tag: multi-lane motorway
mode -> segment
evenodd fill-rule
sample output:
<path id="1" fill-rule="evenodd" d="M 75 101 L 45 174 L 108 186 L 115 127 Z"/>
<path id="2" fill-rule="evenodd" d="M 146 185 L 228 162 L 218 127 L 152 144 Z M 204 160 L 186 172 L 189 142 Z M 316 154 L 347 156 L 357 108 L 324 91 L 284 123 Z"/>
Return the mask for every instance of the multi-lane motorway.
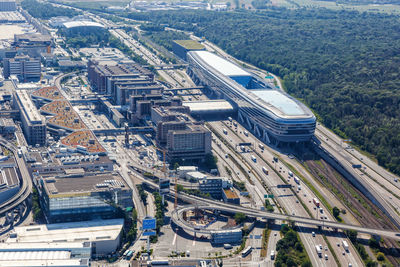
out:
<path id="1" fill-rule="evenodd" d="M 307 217 L 315 216 L 317 218 L 322 218 L 322 222 L 327 220 L 334 221 L 333 216 L 327 212 L 329 210 L 321 204 L 321 208 L 325 209 L 323 214 L 319 209 L 316 209 L 311 200 L 316 196 L 305 184 L 301 184 L 301 189 L 297 191 L 298 185 L 294 181 L 294 179 L 289 176 L 287 167 L 279 163 L 272 163 L 274 155 L 266 149 L 262 149 L 258 147 L 259 141 L 250 133 L 244 135 L 246 129 L 240 126 L 233 127 L 233 123 L 227 122 L 213 122 L 209 124 L 212 129 L 231 146 L 236 147 L 236 152 L 231 149 L 226 151 L 233 156 L 237 157 L 237 161 L 247 165 L 250 170 L 265 183 L 275 196 L 279 204 L 283 207 L 287 214 L 296 215 Z M 345 238 L 342 232 L 335 235 L 328 235 L 326 240 L 316 230 L 316 237 L 312 236 L 311 231 L 300 227 L 300 236 L 311 259 L 313 264 L 320 265 L 324 263 L 316 254 L 315 246 L 321 244 L 324 248 L 329 247 L 327 242 L 329 242 L 334 251 L 324 251 L 328 256 L 331 265 L 334 265 L 332 252 L 339 256 L 339 262 L 346 265 L 350 263 L 361 266 L 362 262 L 354 248 L 350 248 L 350 253 L 346 254 L 342 256 L 343 248 L 334 245 L 340 243 Z M 247 152 L 244 152 L 236 145 L 243 142 L 250 142 L 254 146 L 245 148 Z M 287 182 L 295 188 L 295 190 L 276 187 Z M 262 172 L 262 167 L 266 167 L 269 171 L 268 175 Z M 257 187 L 262 190 L 263 188 L 256 184 Z M 224 133 L 223 129 L 227 130 L 227 134 Z M 234 156 L 239 153 L 240 156 Z M 255 163 L 252 157 L 256 159 Z M 309 211 L 304 208 L 305 205 Z M 273 171 L 276 167 L 276 172 Z"/>
<path id="2" fill-rule="evenodd" d="M 262 195 L 266 193 L 265 189 L 261 183 L 263 182 L 267 184 L 269 189 L 278 197 L 279 203 L 289 215 L 278 214 L 281 216 L 290 216 L 288 217 L 273 217 L 278 213 L 265 213 L 260 215 L 260 210 L 250 208 L 244 213 L 258 217 L 285 220 L 289 219 L 305 225 L 309 224 L 322 226 L 321 225 L 343 229 L 354 229 L 358 231 L 385 236 L 396 239 L 398 239 L 397 232 L 385 231 L 379 231 L 375 229 L 367 229 L 354 225 L 338 224 L 332 221 L 333 217 L 328 213 L 323 215 L 323 219 L 309 219 L 310 215 L 301 203 L 303 203 L 312 213 L 312 215 L 321 216 L 308 202 L 314 196 L 311 190 L 302 185 L 301 191 L 296 197 L 296 193 L 288 189 L 286 192 L 281 189 L 276 188 L 276 185 L 283 182 L 277 173 L 272 173 L 266 178 L 262 172 L 261 167 L 258 163 L 270 162 L 272 156 L 265 153 L 261 155 L 259 150 L 258 153 L 246 153 L 239 155 L 232 154 L 238 162 L 243 162 L 248 169 L 252 169 L 249 175 L 255 184 L 251 186 L 256 200 L 256 206 L 262 206 Z M 361 156 L 355 152 L 351 153 L 354 158 L 343 156 L 338 155 L 337 158 L 344 161 L 347 165 L 356 163 L 361 161 L 370 168 L 363 170 L 373 177 L 378 175 L 377 182 L 372 179 L 368 179 L 364 173 L 357 173 L 361 180 L 370 186 L 384 202 L 385 208 L 397 216 L 395 211 L 400 205 L 400 199 L 396 196 L 399 185 L 394 181 L 398 179 L 391 175 L 387 175 L 386 171 L 381 168 L 372 168 L 374 162 L 367 160 L 363 160 Z M 114 35 L 118 37 L 136 53 L 141 56 L 152 65 L 159 65 L 163 63 L 162 61 L 124 32 L 120 30 L 110 30 Z M 322 236 L 317 234 L 316 238 L 312 238 L 310 233 L 306 228 L 302 227 L 306 230 L 300 232 L 303 241 L 309 253 L 313 263 L 317 265 L 324 265 L 321 261 L 315 258 L 315 244 L 320 243 L 325 245 L 326 243 Z M 172 71 L 160 71 L 160 75 L 164 77 L 170 84 L 175 85 L 187 86 L 188 79 L 182 79 Z M 338 149 L 339 140 L 334 144 L 329 143 L 326 139 L 332 140 L 336 138 L 332 137 L 325 138 L 332 133 L 319 132 L 317 127 L 317 135 L 321 133 L 325 148 L 330 151 Z M 362 265 L 357 253 L 353 251 L 348 261 L 353 262 L 353 266 Z M 333 243 L 342 237 L 331 236 L 327 235 L 328 242 Z M 207 46 L 223 54 L 222 50 L 207 42 Z M 285 179 L 287 175 L 287 169 L 282 169 L 281 174 Z M 240 138 L 234 138 L 227 142 L 241 142 Z M 249 157 L 254 154 L 256 158 L 257 164 Z M 332 266 L 335 265 L 330 254 L 329 257 Z M 340 253 L 340 249 L 334 248 L 336 254 Z M 340 260 L 341 265 L 347 265 L 344 261 Z M 292 180 L 287 182 L 295 185 Z M 224 126 L 219 124 L 219 129 Z M 257 142 L 255 137 L 252 141 Z M 235 136 L 231 131 L 230 135 Z M 326 206 L 323 210 L 327 211 Z M 395 193 L 389 193 L 389 190 Z M 392 204 L 388 204 L 389 200 Z"/>

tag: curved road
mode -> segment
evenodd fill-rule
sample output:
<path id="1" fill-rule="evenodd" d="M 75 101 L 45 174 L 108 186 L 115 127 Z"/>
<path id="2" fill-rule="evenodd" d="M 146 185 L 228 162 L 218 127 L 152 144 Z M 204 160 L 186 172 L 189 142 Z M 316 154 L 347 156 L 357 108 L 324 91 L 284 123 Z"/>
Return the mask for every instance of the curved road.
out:
<path id="1" fill-rule="evenodd" d="M 13 144 L 2 138 L 0 138 L 0 144 L 10 150 L 13 151 L 16 162 L 21 175 L 21 186 L 19 192 L 12 197 L 8 200 L 0 205 L 0 214 L 3 214 L 8 211 L 14 208 L 23 202 L 31 194 L 33 185 L 30 175 L 23 159 L 16 156 L 17 152 L 17 148 Z"/>
<path id="2" fill-rule="evenodd" d="M 199 205 L 205 205 L 212 209 L 230 212 L 234 213 L 241 212 L 249 216 L 270 219 L 285 221 L 291 221 L 308 225 L 326 227 L 328 226 L 334 229 L 351 230 L 372 235 L 377 235 L 387 237 L 396 240 L 400 240 L 400 232 L 382 229 L 368 228 L 356 225 L 346 224 L 330 221 L 309 218 L 300 216 L 280 214 L 281 213 L 271 213 L 259 210 L 226 203 L 214 200 L 201 198 L 196 196 L 185 194 L 181 192 L 177 195 L 183 201 Z M 146 184 L 158 189 L 158 185 L 148 180 L 141 178 Z M 171 196 L 174 196 L 175 192 L 172 188 L 170 191 Z M 182 208 L 178 206 L 178 210 Z"/>

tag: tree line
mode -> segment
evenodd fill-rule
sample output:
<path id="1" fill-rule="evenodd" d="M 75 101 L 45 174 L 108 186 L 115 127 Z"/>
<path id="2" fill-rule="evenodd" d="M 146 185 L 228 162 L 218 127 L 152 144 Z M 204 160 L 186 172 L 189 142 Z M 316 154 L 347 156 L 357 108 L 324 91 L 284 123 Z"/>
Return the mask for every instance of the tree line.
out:
<path id="1" fill-rule="evenodd" d="M 259 12 L 242 10 L 234 12 L 190 11 L 164 11 L 148 13 L 127 13 L 128 18 L 150 21 L 155 24 L 164 25 L 183 30 L 192 31 L 198 36 L 205 37 L 236 57 L 279 75 L 282 79 L 288 92 L 306 103 L 318 116 L 325 125 L 343 137 L 350 138 L 362 149 L 374 154 L 381 165 L 400 175 L 400 55 L 400 30 L 399 17 L 387 14 L 361 13 L 354 11 L 319 9 L 301 9 L 291 10 L 273 7 Z"/>
<path id="2" fill-rule="evenodd" d="M 31 15 L 36 18 L 43 19 L 48 19 L 52 17 L 61 16 L 73 17 L 78 15 L 81 13 L 79 12 L 69 8 L 56 7 L 50 4 L 46 3 L 39 2 L 35 0 L 23 0 L 21 3 L 21 7 L 25 10 Z"/>

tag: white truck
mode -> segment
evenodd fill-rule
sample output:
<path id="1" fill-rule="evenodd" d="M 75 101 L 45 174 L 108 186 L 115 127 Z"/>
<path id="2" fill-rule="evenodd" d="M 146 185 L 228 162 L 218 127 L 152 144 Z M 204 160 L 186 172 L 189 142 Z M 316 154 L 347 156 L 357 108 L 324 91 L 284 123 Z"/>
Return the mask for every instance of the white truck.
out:
<path id="1" fill-rule="evenodd" d="M 274 261 L 275 256 L 275 252 L 276 251 L 272 250 L 270 256 L 272 261 L 273 259 Z"/>
<path id="2" fill-rule="evenodd" d="M 349 246 L 347 242 L 348 241 L 343 240 L 342 243 L 343 247 L 347 253 L 349 250 Z"/>
<path id="3" fill-rule="evenodd" d="M 247 136 L 249 135 L 248 131 L 244 131 L 244 135 Z"/>
<path id="4" fill-rule="evenodd" d="M 228 133 L 226 129 L 224 127 L 223 132 L 226 136 Z"/>
<path id="5" fill-rule="evenodd" d="M 288 175 L 291 177 L 293 177 L 293 173 L 290 171 L 288 171 Z"/>
<path id="6" fill-rule="evenodd" d="M 256 157 L 252 155 L 251 158 L 253 162 L 257 162 L 257 161 Z"/>
<path id="7" fill-rule="evenodd" d="M 319 245 L 317 245 L 315 246 L 317 254 L 319 257 L 322 257 L 322 251 Z"/>

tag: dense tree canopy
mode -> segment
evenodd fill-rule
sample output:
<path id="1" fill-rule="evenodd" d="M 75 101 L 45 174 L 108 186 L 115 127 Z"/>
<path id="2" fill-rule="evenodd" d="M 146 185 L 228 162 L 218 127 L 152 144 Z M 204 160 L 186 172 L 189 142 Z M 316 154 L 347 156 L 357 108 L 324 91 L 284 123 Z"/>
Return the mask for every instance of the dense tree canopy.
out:
<path id="1" fill-rule="evenodd" d="M 35 0 L 23 0 L 21 3 L 22 8 L 29 12 L 32 16 L 37 18 L 44 19 L 48 19 L 52 17 L 59 16 L 63 16 L 72 17 L 80 14 L 80 12 L 78 12 L 72 9 L 68 8 L 64 8 L 56 7 L 50 4 L 46 3 L 38 2 Z"/>
<path id="2" fill-rule="evenodd" d="M 384 14 L 361 13 L 346 11 L 334 11 L 325 9 L 311 10 L 306 9 L 290 10 L 274 8 L 261 12 L 240 11 L 236 12 L 178 11 L 143 13 L 132 13 L 127 16 L 135 19 L 148 20 L 158 24 L 164 24 L 180 29 L 192 31 L 198 36 L 204 36 L 238 58 L 270 71 L 282 77 L 288 92 L 307 103 L 322 119 L 323 123 L 343 136 L 350 138 L 363 149 L 376 155 L 380 164 L 400 175 L 400 25 L 398 17 Z"/>

